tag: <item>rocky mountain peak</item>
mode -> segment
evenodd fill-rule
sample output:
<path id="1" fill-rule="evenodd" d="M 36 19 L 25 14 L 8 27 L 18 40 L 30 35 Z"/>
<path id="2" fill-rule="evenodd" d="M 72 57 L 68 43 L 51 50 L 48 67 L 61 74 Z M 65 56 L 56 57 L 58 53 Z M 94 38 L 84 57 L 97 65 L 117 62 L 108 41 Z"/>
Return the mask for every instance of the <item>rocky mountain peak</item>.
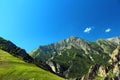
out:
<path id="1" fill-rule="evenodd" d="M 73 39 L 77 39 L 79 38 L 75 36 L 71 36 L 67 39 L 75 40 Z"/>
<path id="2" fill-rule="evenodd" d="M 71 36 L 65 40 L 68 42 L 73 42 L 80 41 L 84 41 L 84 40 L 78 37 L 74 36 Z"/>
<path id="3" fill-rule="evenodd" d="M 114 62 L 120 61 L 119 60 L 119 55 L 118 55 L 120 51 L 117 43 L 120 42 L 120 41 L 119 37 L 112 38 L 106 39 L 100 39 L 96 41 L 92 42 L 87 41 L 83 39 L 73 36 L 71 36 L 68 38 L 55 43 L 48 45 L 39 47 L 38 49 L 30 53 L 30 55 L 34 58 L 38 60 L 41 60 L 45 62 L 51 67 L 54 72 L 67 78 L 79 78 L 84 78 L 82 79 L 85 80 L 93 80 L 93 78 L 100 76 L 100 78 L 101 78 L 101 75 L 104 78 L 109 78 L 106 76 L 110 76 L 110 75 L 113 71 L 111 71 L 114 67 Z M 115 71 L 118 70 L 118 66 L 117 66 L 114 71 Z M 87 75 L 85 74 L 88 72 L 89 72 Z M 99 73 L 97 75 L 97 72 L 101 72 Z M 99 79 L 100 80 L 102 80 L 103 79 Z M 112 65 L 112 69 L 111 67 Z M 107 67 L 107 71 L 106 69 Z"/>
<path id="4" fill-rule="evenodd" d="M 118 37 L 108 38 L 107 40 L 115 43 L 120 44 L 120 36 L 116 36 Z"/>

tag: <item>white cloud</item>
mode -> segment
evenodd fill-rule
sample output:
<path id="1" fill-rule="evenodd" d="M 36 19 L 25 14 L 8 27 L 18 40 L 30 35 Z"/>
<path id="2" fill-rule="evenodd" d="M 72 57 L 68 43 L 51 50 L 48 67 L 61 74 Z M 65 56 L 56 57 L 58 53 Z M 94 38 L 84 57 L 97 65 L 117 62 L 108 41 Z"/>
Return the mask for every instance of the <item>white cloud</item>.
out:
<path id="1" fill-rule="evenodd" d="M 105 31 L 106 33 L 111 31 L 110 27 L 109 29 L 108 27 Z"/>
<path id="2" fill-rule="evenodd" d="M 91 33 L 89 32 L 93 29 L 91 27 L 87 27 L 84 31 L 86 33 Z"/>

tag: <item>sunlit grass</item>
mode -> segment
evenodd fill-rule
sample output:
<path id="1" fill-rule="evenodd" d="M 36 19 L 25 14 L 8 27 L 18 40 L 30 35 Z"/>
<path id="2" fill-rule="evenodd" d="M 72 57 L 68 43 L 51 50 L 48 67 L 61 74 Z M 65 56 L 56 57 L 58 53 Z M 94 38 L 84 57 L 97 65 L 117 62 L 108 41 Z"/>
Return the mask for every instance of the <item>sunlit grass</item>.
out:
<path id="1" fill-rule="evenodd" d="M 33 64 L 30 64 L 23 61 L 22 60 L 15 57 L 4 51 L 0 50 L 0 80 L 63 80 L 63 78 L 57 77 L 59 76 L 53 74 L 38 67 Z"/>

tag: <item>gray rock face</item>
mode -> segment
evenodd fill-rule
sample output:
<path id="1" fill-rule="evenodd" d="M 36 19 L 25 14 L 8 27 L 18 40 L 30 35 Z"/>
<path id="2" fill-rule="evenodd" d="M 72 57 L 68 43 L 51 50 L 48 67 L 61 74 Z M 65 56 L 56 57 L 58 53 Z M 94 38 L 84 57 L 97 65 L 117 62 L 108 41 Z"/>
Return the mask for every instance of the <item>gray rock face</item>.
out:
<path id="1" fill-rule="evenodd" d="M 106 80 L 119 80 L 120 78 L 120 47 L 118 46 L 113 52 L 111 55 L 110 61 L 111 60 L 112 60 L 111 64 L 108 66 L 95 65 L 90 68 L 88 73 L 82 77 L 82 80 L 91 80 L 95 79 L 96 80 L 97 79 L 104 80 L 108 79 Z"/>
<path id="2" fill-rule="evenodd" d="M 60 73 L 60 65 L 56 63 L 51 61 L 47 61 L 46 63 L 50 66 L 53 71 L 54 72 L 58 74 Z"/>

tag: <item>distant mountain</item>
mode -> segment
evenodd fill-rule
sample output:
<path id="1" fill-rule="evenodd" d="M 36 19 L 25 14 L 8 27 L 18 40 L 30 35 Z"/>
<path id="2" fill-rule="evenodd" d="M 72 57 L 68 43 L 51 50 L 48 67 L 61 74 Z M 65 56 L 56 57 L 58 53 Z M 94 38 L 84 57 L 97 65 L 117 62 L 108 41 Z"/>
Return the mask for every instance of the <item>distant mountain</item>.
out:
<path id="1" fill-rule="evenodd" d="M 85 79 L 91 77 L 91 76 L 87 76 L 88 73 L 89 74 L 91 67 L 93 67 L 97 65 L 107 67 L 111 65 L 111 63 L 109 61 L 114 50 L 116 49 L 120 42 L 120 37 L 111 38 L 107 39 L 101 39 L 97 40 L 94 42 L 87 41 L 83 39 L 76 37 L 72 36 L 68 38 L 59 42 L 54 43 L 44 46 L 40 46 L 36 49 L 30 52 L 30 55 L 39 62 L 39 60 L 45 62 L 51 67 L 53 71 L 59 75 L 66 77 L 64 78 L 74 79 L 78 79 L 78 80 L 82 78 L 83 80 L 92 80 L 98 75 L 93 75 L 92 74 L 92 79 Z M 88 77 L 82 77 L 86 75 L 86 76 Z"/>

